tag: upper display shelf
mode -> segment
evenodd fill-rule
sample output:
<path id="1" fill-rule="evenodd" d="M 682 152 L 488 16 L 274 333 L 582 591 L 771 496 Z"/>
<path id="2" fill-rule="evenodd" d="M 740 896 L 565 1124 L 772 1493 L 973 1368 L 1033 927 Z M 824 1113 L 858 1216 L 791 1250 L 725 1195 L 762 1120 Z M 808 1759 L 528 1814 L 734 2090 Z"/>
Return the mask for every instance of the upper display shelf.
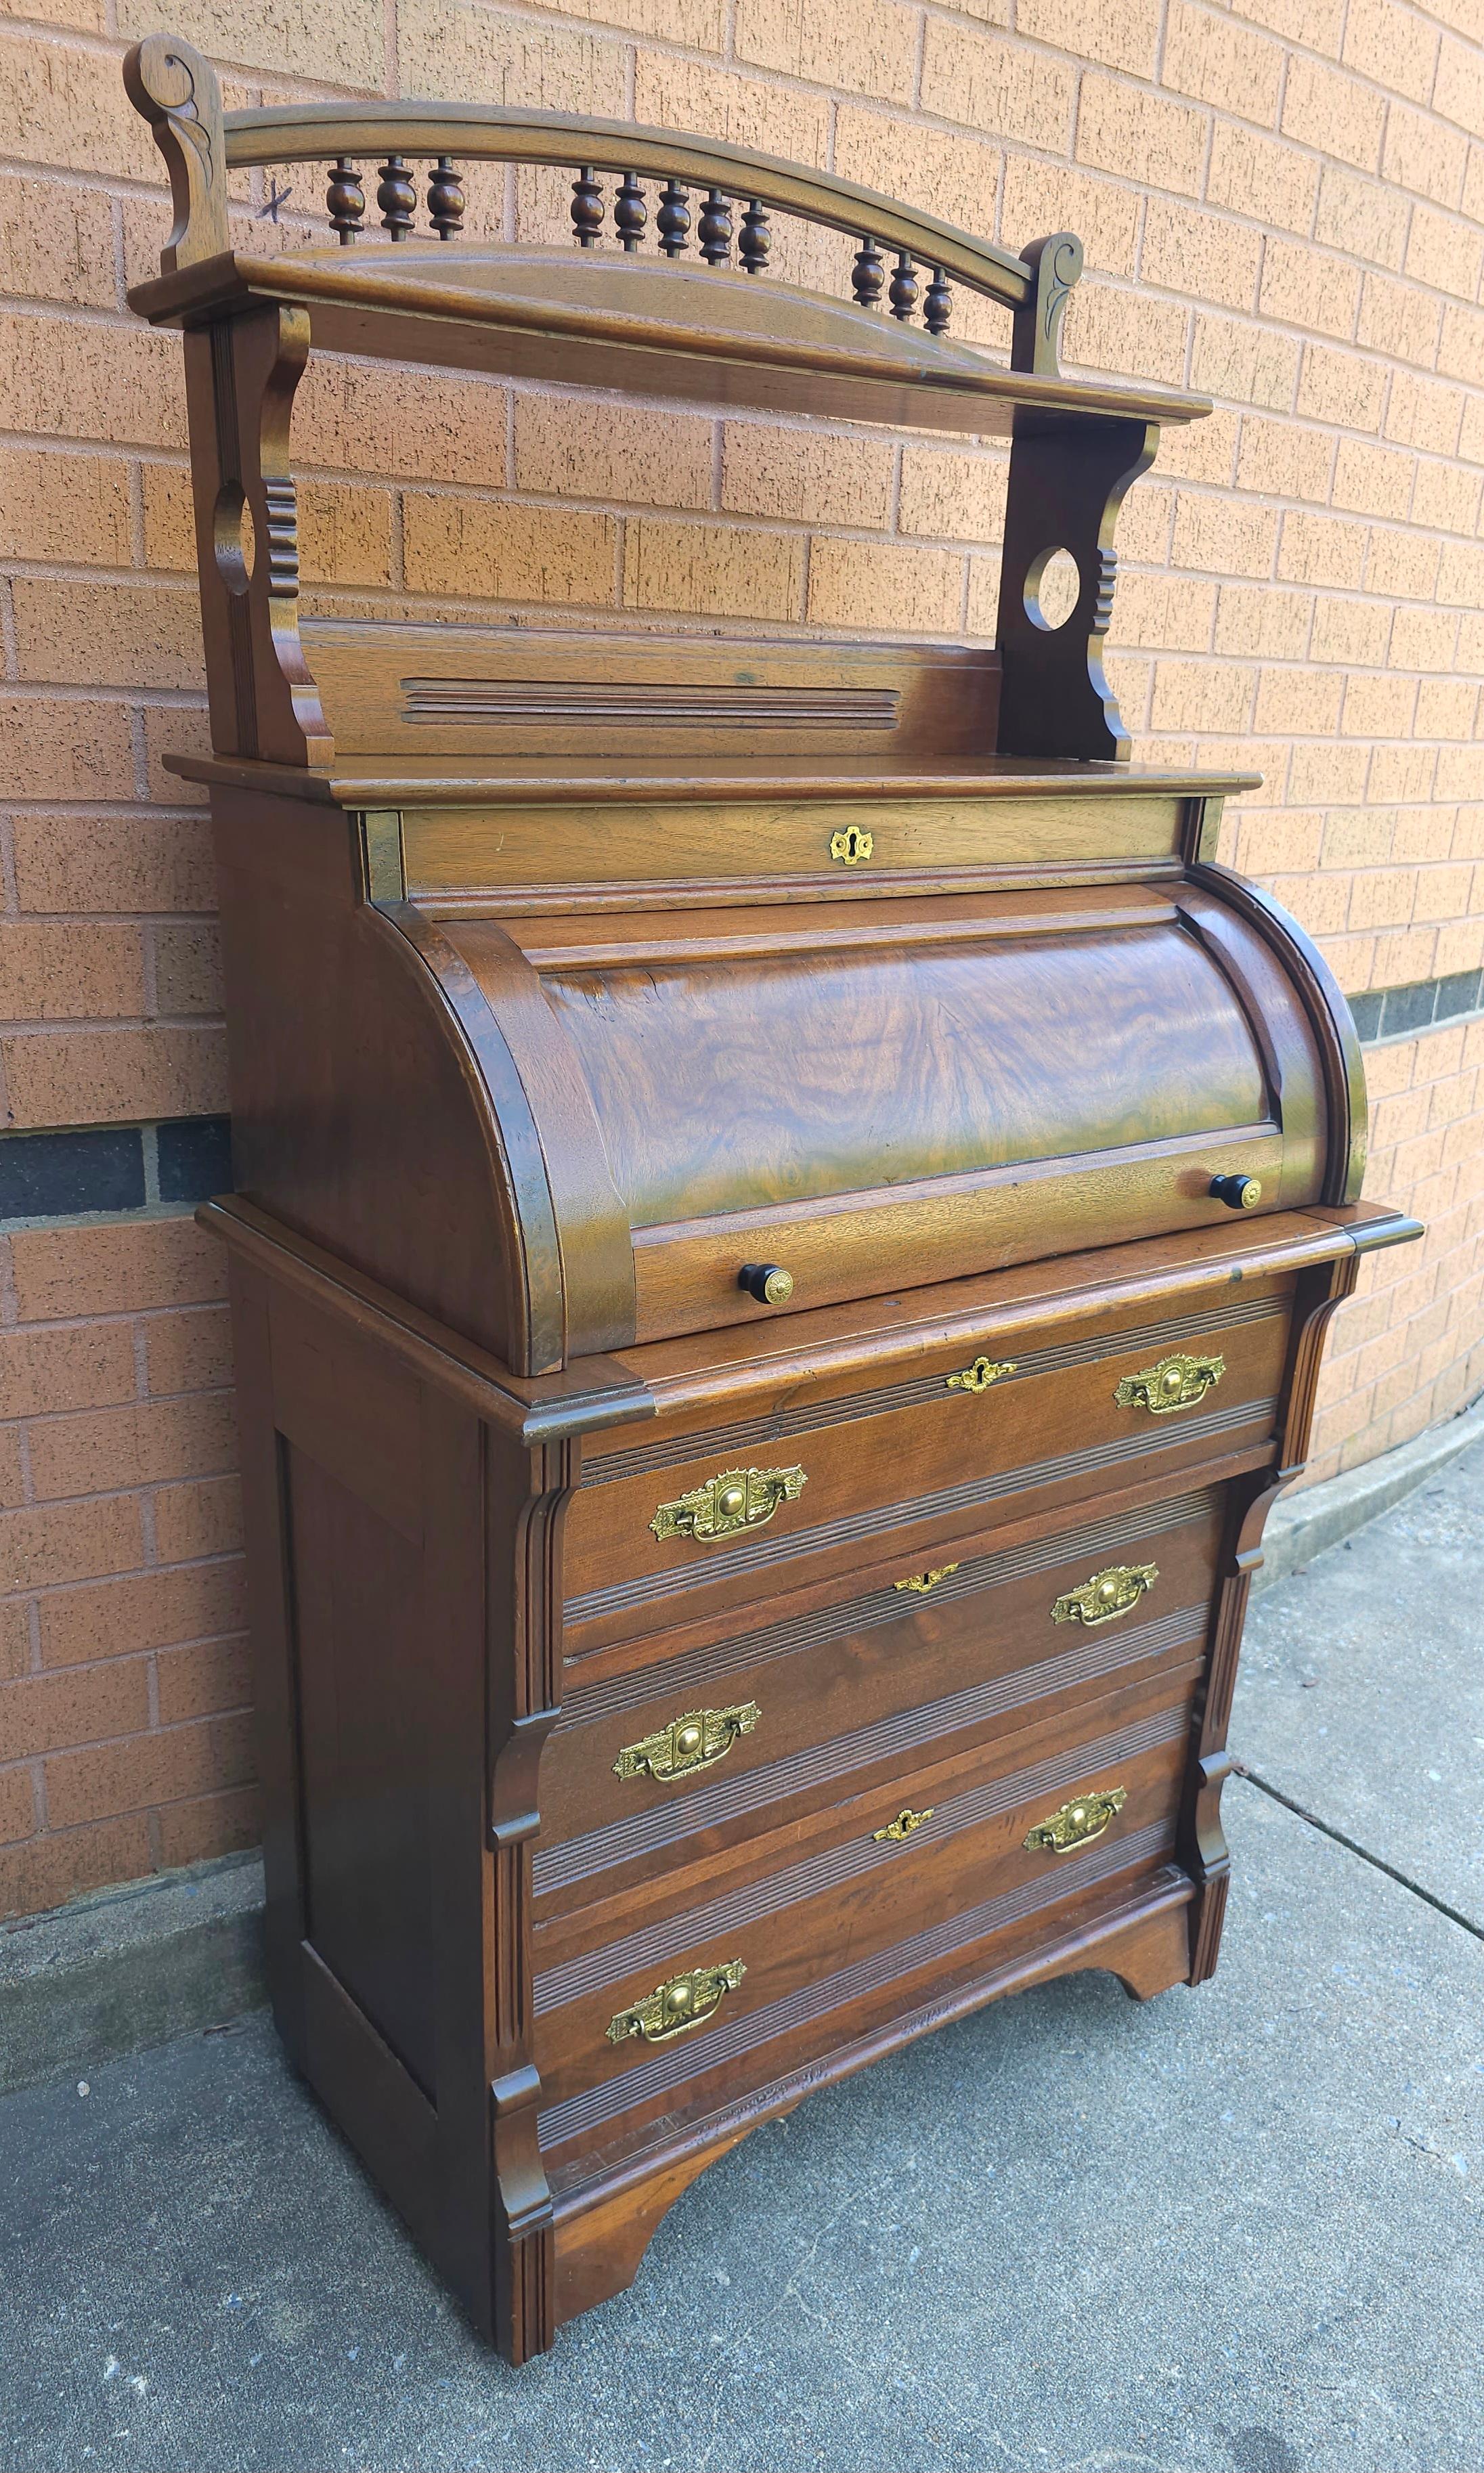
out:
<path id="1" fill-rule="evenodd" d="M 593 119 L 466 103 L 312 105 L 224 113 L 214 70 L 188 43 L 155 35 L 130 54 L 125 80 L 167 160 L 177 215 L 158 278 L 134 288 L 131 305 L 156 324 L 192 324 L 261 303 L 309 310 L 316 347 L 625 393 L 985 435 L 1009 435 L 1021 412 L 1182 422 L 1210 410 L 1201 396 L 1063 378 L 1057 368 L 1062 315 L 1084 263 L 1080 241 L 1065 231 L 1033 243 L 1018 256 L 852 182 L 720 141 Z M 458 159 L 570 168 L 573 249 L 454 247 L 466 214 Z M 316 161 L 327 163 L 326 213 L 341 244 L 264 258 L 230 252 L 227 178 L 234 169 Z M 850 302 L 781 283 L 767 274 L 778 213 L 854 237 Z M 998 302 L 1012 313 L 1010 368 L 948 337 L 955 285 Z M 373 166 L 383 240 L 369 238 L 363 165 Z M 429 164 L 424 201 L 411 166 Z"/>
<path id="2" fill-rule="evenodd" d="M 1061 231 L 1013 253 L 836 176 L 692 134 L 467 103 L 352 102 L 225 112 L 211 64 L 180 38 L 153 34 L 127 56 L 124 80 L 167 162 L 176 211 L 159 276 L 129 295 L 141 316 L 181 327 L 214 756 L 334 774 L 336 743 L 334 648 L 300 632 L 299 512 L 291 448 L 292 401 L 313 348 L 664 398 L 1011 438 L 993 660 L 977 680 L 974 722 L 959 748 L 986 757 L 1123 762 L 1131 749 L 1103 663 L 1116 578 L 1113 529 L 1124 494 L 1154 458 L 1161 426 L 1210 411 L 1203 396 L 1063 377 L 1057 348 L 1067 299 L 1083 269 L 1081 243 Z M 566 169 L 570 172 L 570 245 L 467 247 L 460 160 Z M 325 214 L 338 241 L 268 257 L 230 250 L 229 181 L 247 167 L 326 162 Z M 421 706 L 408 718 L 393 628 L 382 622 L 355 645 L 347 741 L 379 780 L 407 779 L 407 730 L 431 756 Z M 848 300 L 780 282 L 768 272 L 779 214 L 851 241 Z M 957 289 L 997 302 L 1010 316 L 1009 367 L 948 334 Z M 488 715 L 453 751 L 497 763 L 513 747 Z M 628 742 L 614 722 L 606 746 L 583 730 L 581 745 L 620 764 Z M 367 233 L 369 190 L 383 236 Z"/>

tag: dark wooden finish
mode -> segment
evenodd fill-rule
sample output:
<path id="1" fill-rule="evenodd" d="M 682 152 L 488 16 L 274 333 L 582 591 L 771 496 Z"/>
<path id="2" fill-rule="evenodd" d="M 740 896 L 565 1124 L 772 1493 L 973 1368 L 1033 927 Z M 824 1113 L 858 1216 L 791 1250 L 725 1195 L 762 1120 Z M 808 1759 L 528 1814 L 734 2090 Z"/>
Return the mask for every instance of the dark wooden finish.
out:
<path id="1" fill-rule="evenodd" d="M 1109 1967 L 1141 2000 L 1214 1967 L 1231 1869 L 1218 1814 L 1241 1621 L 1269 1505 L 1303 1465 L 1325 1325 L 1368 1249 L 1418 1232 L 1358 1202 L 1365 1096 L 1345 1001 L 1294 923 L 1211 861 L 1222 796 L 1249 779 L 1134 768 L 1102 671 L 1119 498 L 1192 399 L 1059 378 L 1056 335 L 1082 251 L 1062 233 L 1015 257 L 848 183 L 708 140 L 496 108 L 335 104 L 227 114 L 199 55 L 151 36 L 125 71 L 169 161 L 178 223 L 142 312 L 182 325 L 214 754 L 177 768 L 210 784 L 220 862 L 238 1196 L 203 1211 L 232 1255 L 274 2008 L 289 2051 L 484 2333 L 517 2364 L 633 2277 L 655 2222 L 706 2162 L 809 2091 L 991 2000 L 1076 1967 Z M 1013 437 L 999 645 L 824 644 L 300 618 L 289 411 L 316 347 Z M 569 252 L 458 249 L 466 159 L 560 164 L 573 175 Z M 334 247 L 263 262 L 227 252 L 228 171 L 323 160 Z M 850 304 L 765 281 L 774 213 L 801 214 L 856 242 Z M 1011 370 L 944 341 L 952 279 L 1012 311 Z M 1040 580 L 1058 547 L 1081 573 L 1073 616 L 1046 625 Z M 651 1996 L 679 1978 L 695 2024 L 652 2041 Z M 365 235 L 367 165 L 386 239 Z M 1256 1211 L 1220 1198 L 1258 1178 Z"/>

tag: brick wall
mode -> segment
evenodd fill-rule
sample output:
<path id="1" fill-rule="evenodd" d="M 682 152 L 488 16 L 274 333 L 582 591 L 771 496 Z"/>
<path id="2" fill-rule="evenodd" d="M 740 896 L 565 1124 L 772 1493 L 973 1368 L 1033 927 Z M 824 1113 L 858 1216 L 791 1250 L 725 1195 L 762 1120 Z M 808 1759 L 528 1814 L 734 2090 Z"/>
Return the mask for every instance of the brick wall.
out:
<path id="1" fill-rule="evenodd" d="M 217 56 L 233 102 L 357 91 L 471 95 L 695 127 L 839 168 L 1017 245 L 1065 224 L 1084 234 L 1090 272 L 1067 320 L 1074 362 L 1209 390 L 1216 417 L 1170 439 L 1124 511 L 1113 669 L 1142 755 L 1261 766 L 1265 789 L 1231 812 L 1224 854 L 1276 890 L 1319 939 L 1373 1030 L 1374 1191 L 1427 1218 L 1426 1246 L 1376 1257 L 1334 1328 L 1313 1467 L 1327 1475 L 1460 1407 L 1483 1383 L 1484 760 L 1480 745 L 1484 640 L 1484 73 L 1478 0 L 590 0 L 509 11 L 457 0 L 56 0 L 37 17 L 0 4 L 0 1053 L 13 1231 L 0 1255 L 7 1597 L 0 1638 L 0 1909 L 26 1909 L 251 1838 L 228 1367 L 217 1260 L 190 1222 L 180 1142 L 224 1107 L 208 855 L 201 813 L 159 765 L 162 750 L 204 740 L 177 343 L 130 320 L 123 286 L 153 269 L 167 219 L 154 151 L 118 81 L 127 40 L 170 22 Z M 1004 462 L 994 450 L 577 404 L 481 382 L 321 364 L 297 413 L 310 582 L 335 573 L 362 610 L 403 598 L 633 624 L 665 612 L 766 627 L 987 632 L 993 609 Z M 318 178 L 239 180 L 239 242 L 270 249 L 303 233 Z M 472 182 L 476 228 L 560 229 L 560 181 Z M 829 241 L 792 243 L 785 271 L 839 278 Z M 63 1152 L 25 1135 L 85 1128 Z M 993 311 L 955 324 L 1002 340 Z"/>

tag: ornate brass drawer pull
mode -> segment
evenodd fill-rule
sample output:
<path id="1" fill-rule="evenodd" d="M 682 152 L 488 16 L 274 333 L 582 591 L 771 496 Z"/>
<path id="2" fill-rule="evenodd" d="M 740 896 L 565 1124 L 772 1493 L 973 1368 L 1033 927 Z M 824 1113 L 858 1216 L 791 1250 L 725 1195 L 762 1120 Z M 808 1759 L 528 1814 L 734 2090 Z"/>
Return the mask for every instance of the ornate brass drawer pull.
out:
<path id="1" fill-rule="evenodd" d="M 829 845 L 829 853 L 832 859 L 849 866 L 870 861 L 874 852 L 874 834 L 868 829 L 852 826 L 832 834 Z"/>
<path id="2" fill-rule="evenodd" d="M 1159 1568 L 1153 1563 L 1137 1566 L 1113 1566 L 1091 1575 L 1087 1581 L 1057 1598 L 1050 1612 L 1053 1622 L 1076 1622 L 1091 1627 L 1128 1613 L 1159 1577 Z"/>
<path id="3" fill-rule="evenodd" d="M 1022 1841 L 1025 1849 L 1061 1854 L 1088 1844 L 1101 1836 L 1127 1802 L 1127 1789 L 1117 1787 L 1107 1790 L 1091 1793 L 1063 1805 L 1055 1813 L 1033 1827 Z"/>
<path id="4" fill-rule="evenodd" d="M 754 1731 L 761 1716 L 759 1705 L 751 1701 L 721 1710 L 706 1709 L 684 1713 L 643 1740 L 622 1748 L 613 1765 L 613 1774 L 626 1781 L 644 1776 L 666 1783 L 715 1765 L 727 1755 L 739 1738 Z"/>
<path id="5" fill-rule="evenodd" d="M 1165 1415 L 1199 1402 L 1224 1378 L 1227 1360 L 1219 1354 L 1205 1356 L 1176 1353 L 1160 1359 L 1155 1365 L 1118 1381 L 1113 1396 L 1116 1406 L 1144 1408 L 1154 1415 Z"/>
<path id="6" fill-rule="evenodd" d="M 872 1833 L 874 1842 L 902 1842 L 933 1816 L 935 1807 L 928 1807 L 917 1812 L 904 1806 L 894 1820 Z"/>
<path id="7" fill-rule="evenodd" d="M 721 1473 L 677 1500 L 660 1505 L 650 1525 L 652 1532 L 660 1542 L 682 1536 L 708 1543 L 770 1522 L 781 1502 L 797 1500 L 807 1480 L 802 1467 L 733 1470 Z"/>
<path id="8" fill-rule="evenodd" d="M 898 1592 L 909 1592 L 926 1595 L 942 1581 L 959 1569 L 960 1565 L 955 1562 L 898 1581 L 892 1585 Z"/>
<path id="9" fill-rule="evenodd" d="M 686 1970 L 659 1984 L 650 1996 L 615 2013 L 606 2030 L 606 2040 L 616 2046 L 638 2036 L 651 2043 L 668 2039 L 702 2025 L 713 2015 L 726 1994 L 738 1988 L 747 1971 L 743 1961 L 730 1960 Z"/>
<path id="10" fill-rule="evenodd" d="M 945 1377 L 945 1387 L 981 1395 L 998 1381 L 1015 1373 L 1017 1369 L 1016 1361 L 995 1361 L 982 1355 L 969 1367 Z"/>

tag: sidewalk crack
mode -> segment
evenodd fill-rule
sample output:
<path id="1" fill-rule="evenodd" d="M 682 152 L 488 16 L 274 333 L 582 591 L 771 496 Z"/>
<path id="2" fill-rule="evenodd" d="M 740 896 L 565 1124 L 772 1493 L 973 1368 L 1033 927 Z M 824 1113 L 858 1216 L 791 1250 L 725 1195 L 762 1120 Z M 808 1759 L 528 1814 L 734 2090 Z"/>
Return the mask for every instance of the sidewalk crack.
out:
<path id="1" fill-rule="evenodd" d="M 1233 1771 L 1282 1807 L 1382 1874 L 1480 1941 L 1484 1941 L 1484 1927 L 1429 1890 L 1425 1886 L 1295 1800 L 1241 1762 L 1235 1760 Z"/>

